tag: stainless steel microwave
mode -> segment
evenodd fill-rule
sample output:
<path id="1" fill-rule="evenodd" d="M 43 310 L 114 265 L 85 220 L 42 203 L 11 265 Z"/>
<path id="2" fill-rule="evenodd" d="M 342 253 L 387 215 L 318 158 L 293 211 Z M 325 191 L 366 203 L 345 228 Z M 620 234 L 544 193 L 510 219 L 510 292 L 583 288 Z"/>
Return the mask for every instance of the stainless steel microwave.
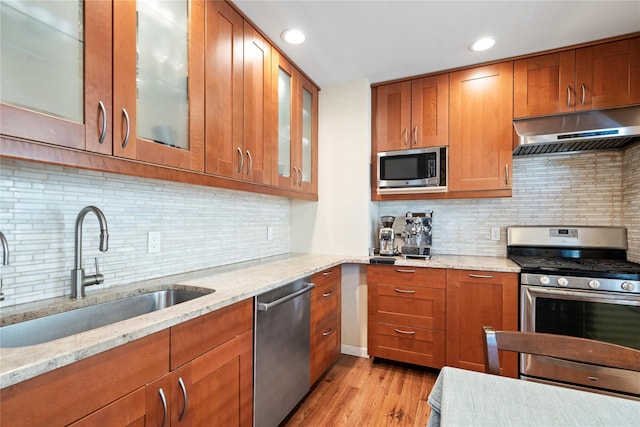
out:
<path id="1" fill-rule="evenodd" d="M 377 154 L 378 164 L 377 188 L 379 193 L 438 191 L 445 191 L 447 187 L 447 147 L 431 147 L 417 149 L 381 152 Z"/>

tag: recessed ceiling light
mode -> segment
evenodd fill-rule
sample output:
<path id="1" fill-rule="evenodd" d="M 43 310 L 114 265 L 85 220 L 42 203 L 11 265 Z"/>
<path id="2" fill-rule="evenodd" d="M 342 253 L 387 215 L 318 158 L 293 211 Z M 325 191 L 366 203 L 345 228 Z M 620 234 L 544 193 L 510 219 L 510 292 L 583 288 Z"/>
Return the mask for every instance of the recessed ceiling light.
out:
<path id="1" fill-rule="evenodd" d="M 485 37 L 478 40 L 471 45 L 470 46 L 470 50 L 475 51 L 483 51 L 488 49 L 494 46 L 495 45 L 495 41 L 493 38 L 489 37 Z"/>
<path id="2" fill-rule="evenodd" d="M 281 39 L 287 43 L 296 45 L 304 42 L 306 38 L 305 34 L 301 30 L 297 29 L 287 29 L 281 33 Z"/>

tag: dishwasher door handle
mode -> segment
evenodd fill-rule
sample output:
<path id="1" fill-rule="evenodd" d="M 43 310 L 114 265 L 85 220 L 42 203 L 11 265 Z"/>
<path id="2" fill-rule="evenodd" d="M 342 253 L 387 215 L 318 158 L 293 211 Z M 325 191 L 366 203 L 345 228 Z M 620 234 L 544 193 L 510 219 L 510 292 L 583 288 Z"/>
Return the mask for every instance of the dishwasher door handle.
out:
<path id="1" fill-rule="evenodd" d="M 260 311 L 267 311 L 284 303 L 292 299 L 309 291 L 316 286 L 312 283 L 308 283 L 305 287 L 299 290 L 285 296 L 272 302 L 266 303 L 258 303 L 257 308 Z"/>

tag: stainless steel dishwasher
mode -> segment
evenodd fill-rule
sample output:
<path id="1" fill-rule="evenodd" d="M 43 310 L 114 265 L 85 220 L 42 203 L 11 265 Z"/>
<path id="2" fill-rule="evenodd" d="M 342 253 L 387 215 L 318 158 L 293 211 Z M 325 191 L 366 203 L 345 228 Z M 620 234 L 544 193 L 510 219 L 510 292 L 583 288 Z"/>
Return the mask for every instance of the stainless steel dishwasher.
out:
<path id="1" fill-rule="evenodd" d="M 307 277 L 257 296 L 255 302 L 254 329 L 255 333 L 254 352 L 254 427 L 277 427 L 310 389 L 310 291 L 314 286 Z"/>

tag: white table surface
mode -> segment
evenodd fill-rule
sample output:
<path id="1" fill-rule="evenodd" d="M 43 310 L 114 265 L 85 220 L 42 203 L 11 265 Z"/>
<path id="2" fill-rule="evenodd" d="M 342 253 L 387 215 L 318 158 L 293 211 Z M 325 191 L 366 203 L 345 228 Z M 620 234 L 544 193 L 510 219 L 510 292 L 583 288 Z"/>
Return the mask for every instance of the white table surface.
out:
<path id="1" fill-rule="evenodd" d="M 445 367 L 441 370 L 428 401 L 433 410 L 428 426 L 581 426 L 640 426 L 640 401 L 614 397 L 556 386 L 519 380 L 449 367 Z"/>

